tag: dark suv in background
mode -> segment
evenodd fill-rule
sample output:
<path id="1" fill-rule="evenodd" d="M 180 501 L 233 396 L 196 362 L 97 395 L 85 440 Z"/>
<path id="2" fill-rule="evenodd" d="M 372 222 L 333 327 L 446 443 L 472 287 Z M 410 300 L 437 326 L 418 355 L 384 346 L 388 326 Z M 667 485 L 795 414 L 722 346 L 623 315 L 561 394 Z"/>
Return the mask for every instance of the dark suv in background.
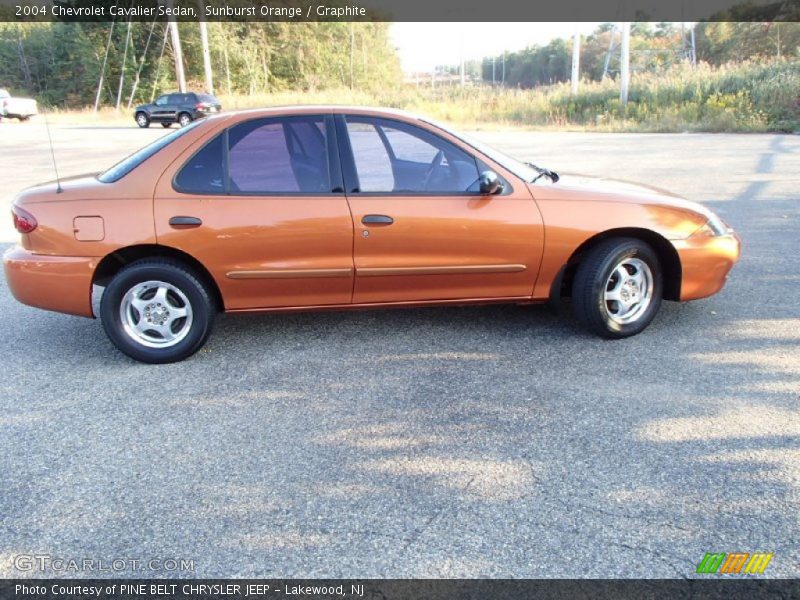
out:
<path id="1" fill-rule="evenodd" d="M 179 123 L 182 127 L 187 125 L 196 119 L 217 113 L 222 109 L 217 97 L 209 94 L 195 93 L 172 93 L 158 97 L 154 103 L 137 106 L 135 113 L 135 119 L 139 127 L 146 128 L 153 122 L 161 123 L 163 127 L 169 127 L 174 123 Z"/>

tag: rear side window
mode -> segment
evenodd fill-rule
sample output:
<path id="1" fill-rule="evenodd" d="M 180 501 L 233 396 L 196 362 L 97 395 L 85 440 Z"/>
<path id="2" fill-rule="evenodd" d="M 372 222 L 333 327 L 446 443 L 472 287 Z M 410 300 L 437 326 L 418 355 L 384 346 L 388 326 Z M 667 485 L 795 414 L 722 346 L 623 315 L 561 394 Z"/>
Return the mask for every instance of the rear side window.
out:
<path id="1" fill-rule="evenodd" d="M 202 123 L 202 121 L 195 121 L 189 125 L 180 129 L 174 131 L 160 138 L 127 157 L 103 173 L 98 176 L 98 180 L 104 183 L 112 183 L 119 180 L 162 149 L 180 137 L 186 134 Z"/>
<path id="2" fill-rule="evenodd" d="M 287 118 L 257 119 L 236 125 L 212 140 L 186 163 L 175 178 L 175 189 L 187 193 L 246 195 L 293 193 L 330 193 L 332 188 L 328 152 L 327 128 L 323 117 L 291 117 Z"/>

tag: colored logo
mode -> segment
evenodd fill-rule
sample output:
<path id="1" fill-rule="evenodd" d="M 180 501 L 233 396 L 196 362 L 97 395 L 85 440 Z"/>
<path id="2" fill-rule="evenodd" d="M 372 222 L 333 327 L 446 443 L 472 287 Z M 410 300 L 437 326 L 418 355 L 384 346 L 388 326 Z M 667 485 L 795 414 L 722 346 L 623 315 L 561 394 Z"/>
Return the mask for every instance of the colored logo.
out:
<path id="1" fill-rule="evenodd" d="M 737 552 L 733 553 L 706 553 L 696 569 L 696 573 L 707 574 L 762 574 L 765 570 L 773 557 L 773 553 L 756 553 Z"/>

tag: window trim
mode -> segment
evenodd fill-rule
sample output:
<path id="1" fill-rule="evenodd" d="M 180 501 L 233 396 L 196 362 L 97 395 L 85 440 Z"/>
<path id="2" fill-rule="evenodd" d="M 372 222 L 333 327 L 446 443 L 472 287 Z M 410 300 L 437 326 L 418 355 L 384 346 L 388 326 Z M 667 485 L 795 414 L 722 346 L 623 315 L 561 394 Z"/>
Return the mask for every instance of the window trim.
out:
<path id="1" fill-rule="evenodd" d="M 447 144 L 454 146 L 475 160 L 479 176 L 482 171 L 489 168 L 483 158 L 466 149 L 460 145 L 450 141 L 426 127 L 388 116 L 351 113 L 340 113 L 335 115 L 337 130 L 342 141 L 339 145 L 342 156 L 342 169 L 347 195 L 356 195 L 366 197 L 487 197 L 480 191 L 472 192 L 404 191 L 361 191 L 354 155 L 347 127 L 347 117 L 372 121 L 383 121 L 399 124 L 401 132 L 403 126 L 419 129 L 437 139 L 443 140 Z M 500 197 L 510 195 L 515 191 L 509 180 L 497 172 L 498 177 L 504 184 L 504 192 L 494 195 Z M 394 156 L 393 150 L 387 149 L 390 156 Z M 382 131 L 376 127 L 376 131 L 380 136 Z M 470 150 L 476 150 L 469 145 Z"/>
<path id="2" fill-rule="evenodd" d="M 224 196 L 237 197 L 324 197 L 335 196 L 339 197 L 344 195 L 344 186 L 333 113 L 315 113 L 306 115 L 287 115 L 271 117 L 259 117 L 241 120 L 229 125 L 206 141 L 185 160 L 174 172 L 171 183 L 173 191 L 188 196 L 220 197 Z M 287 120 L 307 120 L 310 119 L 321 119 L 325 125 L 326 150 L 330 177 L 331 191 L 325 192 L 290 191 L 280 192 L 247 192 L 231 190 L 231 179 L 229 174 L 230 156 L 229 132 L 233 128 L 240 125 L 257 121 L 281 122 Z M 223 139 L 223 193 L 189 191 L 182 188 L 177 184 L 177 178 L 184 168 L 201 152 L 210 144 L 217 140 L 221 135 Z"/>

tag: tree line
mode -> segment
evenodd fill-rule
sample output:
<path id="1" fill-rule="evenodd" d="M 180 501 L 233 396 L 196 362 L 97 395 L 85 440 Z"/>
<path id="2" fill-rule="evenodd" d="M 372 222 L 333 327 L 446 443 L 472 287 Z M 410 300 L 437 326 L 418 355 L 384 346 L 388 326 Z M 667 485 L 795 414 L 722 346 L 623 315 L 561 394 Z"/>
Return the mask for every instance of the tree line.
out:
<path id="1" fill-rule="evenodd" d="M 124 105 L 150 101 L 155 95 L 176 89 L 172 42 L 164 22 L 118 22 L 112 23 L 0 23 L 0 86 L 33 95 L 46 104 L 65 107 L 79 107 L 93 105 L 99 84 L 101 105 L 114 105 L 120 95 Z M 344 23 L 227 22 L 208 24 L 209 45 L 216 93 L 250 94 L 289 90 L 311 90 L 340 87 L 372 90 L 395 84 L 401 80 L 399 59 L 390 43 L 387 23 Z M 186 76 L 190 90 L 204 90 L 202 47 L 198 23 L 180 23 L 179 28 Z"/>
<path id="2" fill-rule="evenodd" d="M 657 72 L 665 70 L 677 63 L 691 60 L 705 62 L 713 66 L 746 60 L 764 58 L 800 59 L 800 22 L 735 22 L 698 23 L 693 27 L 694 42 L 691 29 L 675 23 L 633 23 L 631 30 L 631 72 Z M 467 65 L 468 74 L 484 81 L 513 87 L 528 88 L 567 81 L 571 78 L 572 40 L 556 39 L 545 45 L 534 45 L 519 51 L 486 58 Z M 582 79 L 599 82 L 604 76 L 614 77 L 619 71 L 619 34 L 612 23 L 605 23 L 583 39 L 580 50 L 580 71 Z M 449 66 L 445 71 L 454 72 L 458 67 Z"/>
<path id="3" fill-rule="evenodd" d="M 155 95 L 177 89 L 171 41 L 165 22 L 113 22 L 86 23 L 0 23 L 0 87 L 10 88 L 13 92 L 34 95 L 44 104 L 65 107 L 92 106 L 99 87 L 101 105 L 148 103 Z M 239 22 L 209 23 L 208 28 L 210 53 L 216 94 L 257 94 L 290 90 L 311 91 L 349 87 L 361 91 L 383 91 L 401 86 L 402 76 L 396 50 L 391 44 L 388 23 L 332 23 Z M 800 22 L 697 23 L 692 29 L 673 23 L 633 23 L 631 35 L 631 72 L 660 73 L 675 64 L 693 60 L 714 66 L 755 58 L 800 59 Z M 570 80 L 572 39 L 556 39 L 546 44 L 466 63 L 467 74 L 471 80 L 517 88 L 531 88 Z M 580 58 L 581 77 L 590 82 L 616 76 L 619 68 L 619 35 L 613 23 L 605 23 L 582 40 Z M 179 23 L 188 88 L 204 91 L 203 53 L 198 23 Z M 460 65 L 439 67 L 439 72 L 459 73 Z"/>

